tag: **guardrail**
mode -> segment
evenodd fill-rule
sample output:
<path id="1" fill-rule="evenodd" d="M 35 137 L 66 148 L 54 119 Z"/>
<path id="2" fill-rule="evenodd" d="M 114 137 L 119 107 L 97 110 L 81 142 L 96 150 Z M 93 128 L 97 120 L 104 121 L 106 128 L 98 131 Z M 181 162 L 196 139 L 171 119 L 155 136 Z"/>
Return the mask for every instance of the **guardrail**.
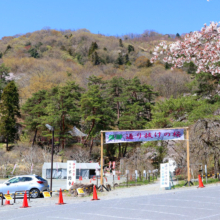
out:
<path id="1" fill-rule="evenodd" d="M 0 192 L 1 201 L 1 205 L 3 205 L 4 195 L 9 195 L 14 196 L 14 203 L 16 203 L 16 199 L 19 198 L 16 196 L 20 195 L 24 195 L 25 191 L 27 191 L 25 192 L 29 195 L 28 196 L 30 202 L 32 192 L 28 191 L 30 190 L 24 190 L 22 191 L 17 191 L 14 193 L 6 194 L 2 194 L 4 193 Z M 93 189 L 92 185 L 91 187 L 82 187 L 83 190 L 87 189 L 91 188 L 89 189 Z M 55 191 L 46 191 L 52 193 L 54 192 L 58 192 L 59 194 L 60 190 L 53 190 Z M 61 190 L 63 192 L 67 192 L 70 190 L 63 189 L 65 190 Z M 110 190 L 106 188 L 105 188 L 108 192 Z M 78 189 L 73 189 L 73 191 L 75 191 Z M 40 191 L 40 193 L 43 193 L 43 191 Z M 101 186 L 97 187 L 99 189 L 100 187 Z M 111 191 L 111 188 L 110 189 Z"/>
<path id="2" fill-rule="evenodd" d="M 25 190 L 27 191 L 24 190 L 22 191 L 16 191 L 14 194 L 14 204 L 16 201 L 16 195 L 24 195 L 25 191 L 28 195 L 29 200 L 30 202 L 30 194 L 31 194 L 29 190 Z"/>

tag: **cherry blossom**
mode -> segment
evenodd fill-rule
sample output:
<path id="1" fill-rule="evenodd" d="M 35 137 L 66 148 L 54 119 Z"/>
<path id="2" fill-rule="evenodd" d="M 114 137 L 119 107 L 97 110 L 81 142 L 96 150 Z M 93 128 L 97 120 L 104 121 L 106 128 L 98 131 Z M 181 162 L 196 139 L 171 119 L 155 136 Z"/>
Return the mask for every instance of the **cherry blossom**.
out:
<path id="1" fill-rule="evenodd" d="M 220 28 L 217 22 L 211 22 L 209 26 L 205 24 L 200 31 L 196 31 L 185 35 L 183 40 L 178 40 L 174 43 L 168 44 L 164 41 L 159 43 L 155 48 L 153 53 L 154 57 L 150 58 L 152 63 L 159 59 L 163 55 L 163 61 L 173 65 L 173 68 L 178 68 L 182 67 L 184 63 L 188 63 L 193 62 L 197 67 L 197 73 L 205 72 L 210 73 L 213 75 L 220 73 Z"/>

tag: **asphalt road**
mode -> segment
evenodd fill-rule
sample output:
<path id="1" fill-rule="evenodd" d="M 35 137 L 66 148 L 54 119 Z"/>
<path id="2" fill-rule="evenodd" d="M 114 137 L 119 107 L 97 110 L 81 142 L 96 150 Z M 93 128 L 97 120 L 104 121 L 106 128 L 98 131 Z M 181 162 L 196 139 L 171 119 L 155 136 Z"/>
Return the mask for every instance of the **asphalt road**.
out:
<path id="1" fill-rule="evenodd" d="M 214 186 L 200 189 L 195 188 L 188 190 L 173 190 L 168 193 L 135 197 L 116 199 L 107 199 L 96 201 L 89 201 L 70 204 L 72 200 L 68 200 L 68 204 L 64 205 L 49 205 L 43 202 L 39 205 L 33 204 L 31 208 L 22 209 L 17 206 L 4 206 L 0 207 L 0 219 L 9 220 L 15 219 L 30 220 L 54 220 L 58 219 L 63 220 L 113 220 L 121 219 L 134 220 L 216 220 L 220 219 L 220 186 Z"/>

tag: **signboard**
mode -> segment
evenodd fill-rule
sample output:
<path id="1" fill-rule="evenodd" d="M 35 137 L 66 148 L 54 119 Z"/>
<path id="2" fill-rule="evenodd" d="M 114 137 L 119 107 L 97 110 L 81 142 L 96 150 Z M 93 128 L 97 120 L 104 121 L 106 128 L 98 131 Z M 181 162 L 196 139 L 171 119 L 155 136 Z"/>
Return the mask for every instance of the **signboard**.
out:
<path id="1" fill-rule="evenodd" d="M 51 196 L 49 192 L 45 191 L 43 193 L 44 198 L 51 198 Z"/>
<path id="2" fill-rule="evenodd" d="M 126 174 L 129 174 L 129 170 L 126 170 Z"/>
<path id="3" fill-rule="evenodd" d="M 77 188 L 78 195 L 79 194 L 84 194 L 83 188 Z"/>
<path id="4" fill-rule="evenodd" d="M 112 171 L 113 175 L 115 175 L 115 171 Z"/>
<path id="5" fill-rule="evenodd" d="M 76 161 L 67 161 L 67 190 L 71 187 L 72 183 L 75 183 L 76 181 Z"/>
<path id="6" fill-rule="evenodd" d="M 112 165 L 112 169 L 115 169 L 115 161 L 113 161 Z"/>
<path id="7" fill-rule="evenodd" d="M 8 201 L 13 200 L 11 196 L 12 195 L 4 194 L 5 199 Z"/>
<path id="8" fill-rule="evenodd" d="M 114 143 L 133 142 L 144 142 L 149 141 L 168 140 L 184 140 L 184 129 L 171 129 L 167 130 L 161 129 L 160 130 L 132 131 L 121 131 L 107 132 L 105 133 L 106 143 Z"/>
<path id="9" fill-rule="evenodd" d="M 160 187 L 169 187 L 169 163 L 163 163 L 161 164 L 160 165 Z"/>

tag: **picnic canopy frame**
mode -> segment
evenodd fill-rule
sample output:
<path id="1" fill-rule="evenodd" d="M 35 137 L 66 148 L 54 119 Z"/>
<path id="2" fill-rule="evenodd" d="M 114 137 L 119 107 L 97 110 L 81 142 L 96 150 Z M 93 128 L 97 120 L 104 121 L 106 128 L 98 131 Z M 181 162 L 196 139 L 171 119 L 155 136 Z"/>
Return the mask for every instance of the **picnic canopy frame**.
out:
<path id="1" fill-rule="evenodd" d="M 187 185 L 188 183 L 189 187 L 191 183 L 193 186 L 193 183 L 191 182 L 190 175 L 190 164 L 189 147 L 189 127 L 180 127 L 176 128 L 170 128 L 152 129 L 134 130 L 111 130 L 101 131 L 101 163 L 101 170 L 100 185 L 103 186 L 103 153 L 104 135 L 104 133 L 109 132 L 124 132 L 141 131 L 147 131 L 164 130 L 171 130 L 182 129 L 186 130 L 186 139 L 183 139 L 186 141 L 187 147 L 187 181 L 185 185 Z M 142 142 L 141 140 L 140 142 Z"/>

